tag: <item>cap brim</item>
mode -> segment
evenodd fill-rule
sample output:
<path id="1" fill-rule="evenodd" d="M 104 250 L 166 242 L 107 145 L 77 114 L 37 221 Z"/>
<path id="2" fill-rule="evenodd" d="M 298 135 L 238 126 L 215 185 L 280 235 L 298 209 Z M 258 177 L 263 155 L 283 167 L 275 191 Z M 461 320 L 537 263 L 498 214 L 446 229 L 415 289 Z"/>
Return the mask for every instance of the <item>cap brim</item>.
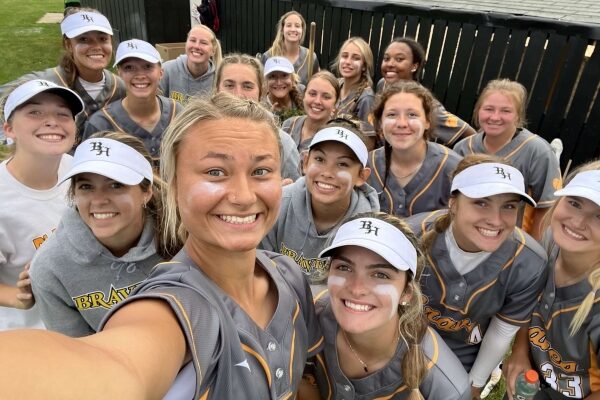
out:
<path id="1" fill-rule="evenodd" d="M 53 88 L 42 91 L 52 93 L 53 93 L 63 98 L 67 102 L 68 106 L 72 113 L 74 117 L 78 114 L 84 110 L 84 104 L 81 98 L 77 94 L 70 90 L 62 87 L 56 87 L 58 88 Z"/>
<path id="2" fill-rule="evenodd" d="M 149 55 L 144 53 L 132 52 L 131 52 L 117 59 L 114 64 L 114 67 L 117 67 L 119 63 L 129 58 L 134 58 L 141 59 L 148 62 L 155 64 L 160 64 L 161 60 Z"/>
<path id="3" fill-rule="evenodd" d="M 412 270 L 406 261 L 402 260 L 399 256 L 395 256 L 392 250 L 387 246 L 375 241 L 364 238 L 348 238 L 328 247 L 319 253 L 319 257 L 327 257 L 331 256 L 331 252 L 336 249 L 347 246 L 356 246 L 368 249 L 379 255 L 395 268 L 400 271 L 411 271 L 413 275 L 417 272 Z"/>
<path id="4" fill-rule="evenodd" d="M 511 185 L 499 183 L 491 183 L 487 184 L 472 185 L 458 189 L 461 193 L 470 198 L 482 198 L 500 194 L 509 193 L 519 194 L 522 198 L 524 200 L 534 207 L 536 207 L 536 202 L 528 195 L 524 192 L 517 189 Z"/>
<path id="5" fill-rule="evenodd" d="M 292 70 L 287 69 L 283 67 L 275 67 L 267 71 L 265 71 L 265 75 L 263 76 L 267 77 L 270 74 L 274 72 L 283 72 L 288 74 L 292 74 L 294 72 L 293 68 Z"/>
<path id="6" fill-rule="evenodd" d="M 554 196 L 561 197 L 568 196 L 581 197 L 589 200 L 600 206 L 600 192 L 587 187 L 571 185 L 559 190 L 554 192 Z"/>
<path id="7" fill-rule="evenodd" d="M 144 176 L 128 167 L 121 165 L 99 160 L 89 160 L 91 161 L 86 161 L 72 167 L 67 173 L 67 174 L 60 178 L 59 184 L 78 174 L 85 173 L 93 173 L 104 176 L 126 185 L 136 185 L 142 182 L 144 178 Z"/>
<path id="8" fill-rule="evenodd" d="M 93 31 L 97 31 L 108 34 L 112 36 L 114 34 L 113 33 L 112 29 L 104 27 L 98 26 L 93 26 L 89 25 L 91 26 L 86 26 L 73 29 L 70 31 L 65 33 L 65 37 L 66 36 L 71 39 L 80 35 L 87 32 Z"/>

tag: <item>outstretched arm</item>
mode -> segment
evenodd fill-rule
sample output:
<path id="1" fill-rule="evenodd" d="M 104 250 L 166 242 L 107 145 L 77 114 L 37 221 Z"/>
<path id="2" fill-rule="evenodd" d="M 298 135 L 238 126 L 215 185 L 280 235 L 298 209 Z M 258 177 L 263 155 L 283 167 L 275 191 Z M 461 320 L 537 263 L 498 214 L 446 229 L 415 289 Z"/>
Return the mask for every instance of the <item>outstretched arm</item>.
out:
<path id="1" fill-rule="evenodd" d="M 75 339 L 48 331 L 29 330 L 0 332 L 0 371 L 0 398 L 25 398 L 96 399 L 116 398 L 139 399 L 160 399 L 167 391 L 184 361 L 186 345 L 183 333 L 175 316 L 165 301 L 144 299 L 132 302 L 114 314 L 102 332 L 80 339 Z"/>

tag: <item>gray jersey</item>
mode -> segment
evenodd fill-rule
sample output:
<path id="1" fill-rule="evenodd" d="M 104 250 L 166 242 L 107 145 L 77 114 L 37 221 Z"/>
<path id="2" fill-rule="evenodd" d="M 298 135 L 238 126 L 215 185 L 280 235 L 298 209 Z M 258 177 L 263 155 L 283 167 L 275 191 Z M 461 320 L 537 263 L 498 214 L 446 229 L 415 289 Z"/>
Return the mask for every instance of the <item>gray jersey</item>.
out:
<path id="1" fill-rule="evenodd" d="M 294 397 L 307 360 L 321 350 L 322 338 L 316 318 L 309 288 L 301 273 L 289 258 L 273 253 L 258 251 L 256 260 L 257 266 L 264 269 L 277 292 L 278 300 L 277 308 L 266 329 L 257 326 L 236 302 L 224 293 L 189 257 L 183 249 L 168 263 L 157 265 L 150 278 L 138 287 L 127 300 L 113 309 L 103 324 L 123 305 L 139 299 L 161 299 L 167 302 L 178 319 L 187 343 L 187 349 L 192 357 L 197 382 L 193 399 L 281 399 Z"/>
<path id="2" fill-rule="evenodd" d="M 212 87 L 215 74 L 215 64 L 210 59 L 207 72 L 201 76 L 197 77 L 193 77 L 187 66 L 187 55 L 184 54 L 177 57 L 176 59 L 167 61 L 163 64 L 163 69 L 164 73 L 159 85 L 163 95 L 179 102 L 184 103 L 188 101 L 190 97 L 199 95 L 208 94 L 212 91 Z"/>
<path id="3" fill-rule="evenodd" d="M 534 310 L 529 328 L 529 339 L 534 368 L 540 373 L 540 379 L 553 389 L 567 397 L 582 399 L 600 390 L 600 313 L 600 293 L 596 292 L 594 303 L 587 317 L 578 331 L 574 336 L 570 336 L 570 323 L 584 299 L 592 290 L 587 278 L 566 287 L 556 287 L 554 277 L 555 264 L 558 253 L 558 247 L 554 245 L 549 258 L 549 276 L 544 290 Z"/>
<path id="4" fill-rule="evenodd" d="M 369 178 L 369 184 L 377 190 L 382 211 L 399 216 L 404 217 L 423 212 L 436 210 L 447 206 L 451 187 L 451 175 L 461 158 L 460 156 L 450 149 L 437 143 L 427 142 L 426 156 L 420 169 L 406 186 L 402 187 L 391 171 L 389 171 L 386 178 L 385 149 L 381 147 L 371 152 L 367 163 L 372 172 Z"/>
<path id="5" fill-rule="evenodd" d="M 283 179 L 288 178 L 294 181 L 298 179 L 301 176 L 300 171 L 300 157 L 294 141 L 285 131 L 278 129 L 281 145 L 281 174 Z"/>
<path id="6" fill-rule="evenodd" d="M 308 50 L 306 47 L 300 46 L 300 50 L 298 59 L 293 63 L 294 69 L 296 73 L 300 79 L 300 83 L 306 86 L 308 79 Z M 312 72 L 315 73 L 319 70 L 319 65 L 317 55 L 313 51 L 313 68 Z M 266 51 L 268 52 L 263 53 L 261 60 L 264 66 L 267 59 L 271 57 L 270 51 Z"/>
<path id="7" fill-rule="evenodd" d="M 525 129 L 519 129 L 511 141 L 494 154 L 505 159 L 523 174 L 526 190 L 537 203 L 537 208 L 546 208 L 552 206 L 555 200 L 553 193 L 562 187 L 561 173 L 558 161 L 547 141 Z M 487 153 L 484 143 L 484 133 L 480 132 L 475 135 L 466 138 L 455 145 L 454 150 L 463 156 L 470 154 Z"/>
<path id="8" fill-rule="evenodd" d="M 335 233 L 336 227 L 324 232 L 317 232 L 312 211 L 311 198 L 305 183 L 305 178 L 301 177 L 293 184 L 284 187 L 280 211 L 277 222 L 261 243 L 261 248 L 287 255 L 295 261 L 306 275 L 311 284 L 321 284 L 326 277 L 327 263 L 325 258 L 319 258 L 318 254 L 325 248 L 329 240 Z M 358 213 L 372 211 L 379 211 L 377 195 L 374 189 L 366 184 L 360 187 L 355 187 L 352 192 L 350 204 L 342 221 L 349 217 Z"/>
<path id="9" fill-rule="evenodd" d="M 433 113 L 434 115 L 435 125 L 432 134 L 432 140 L 438 143 L 451 147 L 460 140 L 467 136 L 472 135 L 476 133 L 475 129 L 471 127 L 468 123 L 446 110 L 444 106 L 439 101 L 435 100 Z M 382 93 L 385 87 L 385 81 L 382 77 L 377 85 L 377 93 Z"/>
<path id="10" fill-rule="evenodd" d="M 147 219 L 138 243 L 122 256 L 117 258 L 98 241 L 75 209 L 71 208 L 65 212 L 55 233 L 40 248 L 32 261 L 30 273 L 37 307 L 47 328 L 74 337 L 85 336 L 96 332 L 104 316 L 114 305 L 127 298 L 130 292 L 147 277 L 154 266 L 163 260 L 156 252 L 154 241 L 154 223 L 151 217 Z"/>
<path id="11" fill-rule="evenodd" d="M 345 376 L 340 366 L 337 352 L 336 339 L 339 328 L 327 296 L 316 301 L 316 310 L 325 342 L 322 353 L 317 356 L 315 372 L 315 376 L 321 395 L 325 399 L 355 399 L 359 400 L 378 399 L 388 399 L 399 400 L 406 399 L 410 393 L 403 381 L 401 366 L 401 362 L 407 347 L 401 339 L 398 343 L 395 354 L 385 367 L 363 378 L 357 379 L 351 379 Z M 457 358 L 433 329 L 428 328 L 421 342 L 421 347 L 427 361 L 427 372 L 419 388 L 425 399 L 432 400 L 471 400 L 471 390 L 468 375 Z"/>
<path id="12" fill-rule="evenodd" d="M 340 114 L 344 113 L 353 115 L 365 122 L 370 123 L 369 116 L 373 108 L 374 102 L 374 93 L 371 87 L 366 87 L 359 92 L 359 91 L 355 89 L 348 94 L 344 99 L 339 99 L 336 105 L 336 112 Z"/>
<path id="13" fill-rule="evenodd" d="M 435 328 L 458 357 L 467 371 L 470 371 L 479 351 L 480 344 L 491 320 L 495 316 L 507 323 L 514 325 L 523 325 L 529 322 L 533 310 L 547 277 L 546 255 L 542 247 L 532 237 L 516 227 L 510 237 L 491 255 L 471 271 L 464 275 L 460 275 L 450 259 L 443 234 L 438 234 L 426 259 L 427 261 L 421 280 L 422 291 L 426 299 L 425 312 L 431 326 Z M 448 210 L 439 212 L 427 213 L 411 217 L 407 221 L 415 233 L 421 236 L 423 232 L 432 229 L 436 219 Z"/>
<path id="14" fill-rule="evenodd" d="M 174 100 L 162 96 L 158 96 L 161 113 L 159 121 L 151 133 L 137 124 L 129 115 L 123 106 L 121 101 L 114 102 L 105 107 L 91 116 L 86 125 L 83 137 L 84 140 L 88 138 L 94 133 L 105 130 L 113 130 L 128 133 L 141 139 L 153 158 L 160 158 L 160 145 L 164 132 L 176 115 L 182 110 L 182 106 Z"/>
<path id="15" fill-rule="evenodd" d="M 103 89 L 95 99 L 90 96 L 78 80 L 70 87 L 67 83 L 68 79 L 66 73 L 62 67 L 58 66 L 56 67 L 24 75 L 15 82 L 22 82 L 34 79 L 44 79 L 55 83 L 60 86 L 67 87 L 75 91 L 81 98 L 85 105 L 84 111 L 77 115 L 76 122 L 78 135 L 82 135 L 84 130 L 84 125 L 90 116 L 108 104 L 124 97 L 126 93 L 124 84 L 122 80 L 110 71 L 104 70 L 105 83 Z M 2 96 L 8 85 L 0 86 L 0 97 Z"/>
<path id="16" fill-rule="evenodd" d="M 289 134 L 296 146 L 299 153 L 307 151 L 310 145 L 312 138 L 302 141 L 302 129 L 307 116 L 303 115 L 304 116 L 298 116 L 292 117 L 284 121 L 281 129 Z"/>

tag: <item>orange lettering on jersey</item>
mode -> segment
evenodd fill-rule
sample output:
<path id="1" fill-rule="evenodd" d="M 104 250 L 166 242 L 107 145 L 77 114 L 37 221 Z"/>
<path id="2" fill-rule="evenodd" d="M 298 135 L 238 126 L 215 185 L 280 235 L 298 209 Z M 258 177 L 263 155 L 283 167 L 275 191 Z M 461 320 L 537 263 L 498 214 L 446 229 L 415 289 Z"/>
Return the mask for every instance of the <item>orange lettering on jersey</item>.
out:
<path id="1" fill-rule="evenodd" d="M 315 276 L 315 274 L 319 276 L 325 276 L 328 264 L 326 259 L 318 258 L 307 258 L 300 254 L 296 251 L 289 248 L 282 242 L 280 248 L 280 254 L 286 255 L 294 260 L 300 267 L 306 275 L 310 275 Z"/>
<path id="2" fill-rule="evenodd" d="M 431 325 L 435 327 L 440 330 L 448 332 L 456 332 L 464 329 L 465 331 L 470 333 L 475 328 L 479 325 L 467 318 L 458 321 L 450 317 L 445 317 L 441 315 L 441 312 L 429 306 L 425 306 L 424 308 L 426 316 Z M 476 338 L 474 343 L 478 343 L 482 339 L 478 334 L 479 340 L 478 342 Z"/>
<path id="3" fill-rule="evenodd" d="M 528 331 L 530 343 L 543 351 L 548 353 L 549 358 L 552 364 L 568 373 L 572 373 L 576 372 L 577 368 L 576 362 L 570 361 L 563 361 L 561 354 L 557 350 L 553 348 L 544 331 L 540 326 L 531 326 Z"/>
<path id="4" fill-rule="evenodd" d="M 45 234 L 44 235 L 37 237 L 33 239 L 33 244 L 36 250 L 42 245 L 45 240 L 47 240 L 48 236 L 49 235 Z"/>

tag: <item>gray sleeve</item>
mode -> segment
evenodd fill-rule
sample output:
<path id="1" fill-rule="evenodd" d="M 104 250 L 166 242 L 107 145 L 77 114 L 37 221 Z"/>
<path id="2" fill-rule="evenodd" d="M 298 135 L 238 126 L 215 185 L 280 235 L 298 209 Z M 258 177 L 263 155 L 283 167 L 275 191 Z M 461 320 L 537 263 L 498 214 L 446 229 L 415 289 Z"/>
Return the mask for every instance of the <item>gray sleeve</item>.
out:
<path id="1" fill-rule="evenodd" d="M 367 93 L 363 92 L 363 93 L 358 100 L 355 113 L 362 121 L 369 122 L 368 117 L 373 107 L 374 101 L 374 97 L 371 93 Z"/>
<path id="2" fill-rule="evenodd" d="M 551 206 L 555 202 L 554 192 L 561 187 L 561 174 L 558 161 L 547 142 L 541 138 L 537 138 L 532 141 L 531 163 L 528 168 L 528 182 L 532 197 L 537 203 L 537 208 L 546 208 Z"/>
<path id="3" fill-rule="evenodd" d="M 112 130 L 113 128 L 112 124 L 102 115 L 102 110 L 100 110 L 95 113 L 86 121 L 84 131 L 82 135 L 82 141 L 88 138 L 95 133 L 105 130 Z"/>
<path id="4" fill-rule="evenodd" d="M 50 270 L 52 262 L 47 263 L 39 257 L 35 257 L 31 264 L 30 275 L 31 275 L 32 287 L 36 302 L 36 306 L 45 325 L 48 330 L 55 331 L 73 337 L 80 337 L 89 335 L 96 332 L 85 320 L 73 303 L 68 293 L 60 281 Z"/>
<path id="5" fill-rule="evenodd" d="M 295 181 L 300 177 L 299 166 L 300 168 L 300 157 L 294 141 L 289 134 L 282 130 L 279 132 L 282 146 L 281 163 L 281 172 L 282 178 L 289 178 Z"/>
<path id="6" fill-rule="evenodd" d="M 165 68 L 163 70 L 163 76 L 160 81 L 159 83 L 159 87 L 161 94 L 165 97 L 170 97 L 169 88 L 169 71 L 170 71 L 165 64 Z"/>
<path id="7" fill-rule="evenodd" d="M 277 238 L 277 222 L 276 222 L 272 229 L 269 232 L 262 240 L 259 244 L 257 248 L 261 249 L 274 252 L 279 252 L 279 250 L 276 241 L 277 241 L 276 236 Z"/>
<path id="8" fill-rule="evenodd" d="M 314 58 L 313 61 L 313 73 L 319 72 L 320 68 L 317 55 L 314 51 L 313 53 Z"/>

